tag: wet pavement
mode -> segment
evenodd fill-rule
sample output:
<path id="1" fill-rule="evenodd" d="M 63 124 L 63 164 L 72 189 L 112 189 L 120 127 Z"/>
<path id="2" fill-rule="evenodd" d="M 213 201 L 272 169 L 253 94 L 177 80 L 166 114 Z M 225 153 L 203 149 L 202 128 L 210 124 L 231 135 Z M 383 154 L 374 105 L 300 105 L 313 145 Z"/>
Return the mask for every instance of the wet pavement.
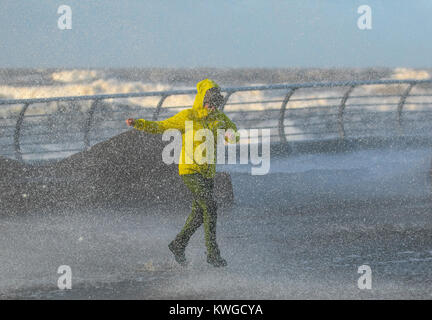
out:
<path id="1" fill-rule="evenodd" d="M 189 264 L 185 269 L 176 264 L 167 247 L 184 222 L 189 211 L 187 207 L 152 206 L 125 204 L 123 208 L 64 208 L 40 210 L 24 215 L 4 216 L 0 218 L 0 298 L 6 299 L 283 299 L 432 299 L 432 208 L 429 169 L 432 153 L 427 149 L 369 150 L 350 153 L 303 155 L 272 159 L 270 174 L 251 177 L 249 167 L 227 167 L 232 176 L 236 204 L 218 211 L 218 239 L 222 254 L 228 262 L 227 268 L 215 269 L 206 264 L 203 229 L 199 229 L 192 238 L 186 253 Z M 72 290 L 57 289 L 58 269 L 62 265 L 69 265 L 72 271 Z M 357 269 L 363 265 L 371 266 L 372 289 L 359 289 L 358 280 L 361 276 Z"/>

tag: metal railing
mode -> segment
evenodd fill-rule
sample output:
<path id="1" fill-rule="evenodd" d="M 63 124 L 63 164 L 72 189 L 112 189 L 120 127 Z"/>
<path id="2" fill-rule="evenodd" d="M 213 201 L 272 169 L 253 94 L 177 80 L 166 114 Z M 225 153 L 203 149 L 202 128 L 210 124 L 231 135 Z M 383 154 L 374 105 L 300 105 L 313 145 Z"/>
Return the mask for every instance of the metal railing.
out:
<path id="1" fill-rule="evenodd" d="M 373 115 L 375 110 L 364 109 L 370 107 L 393 106 L 396 110 L 396 122 L 398 129 L 403 128 L 403 111 L 409 97 L 424 98 L 432 97 L 432 80 L 378 80 L 370 81 L 318 82 L 311 83 L 283 84 L 221 88 L 225 96 L 223 110 L 226 106 L 257 105 L 262 107 L 257 110 L 249 110 L 225 111 L 239 117 L 238 122 L 241 126 L 251 128 L 259 126 L 246 123 L 256 123 L 265 122 L 263 116 L 266 115 L 266 121 L 275 123 L 271 128 L 277 131 L 276 135 L 280 142 L 288 143 L 288 138 L 303 135 L 315 137 L 331 134 L 335 135 L 340 139 L 344 139 L 347 135 L 346 125 L 355 125 L 356 121 L 363 122 L 364 131 L 372 131 L 368 126 L 367 120 L 361 118 L 368 114 Z M 17 116 L 6 116 L 1 119 L 0 130 L 13 126 L 13 136 L 7 136 L 2 132 L 0 145 L 2 149 L 0 155 L 11 157 L 23 162 L 23 155 L 52 152 L 69 153 L 79 152 L 91 146 L 90 132 L 94 124 L 95 113 L 104 101 L 111 99 L 160 97 L 152 116 L 151 120 L 159 120 L 162 110 L 175 108 L 180 109 L 188 106 L 176 106 L 164 107 L 164 103 L 168 97 L 183 95 L 195 95 L 197 90 L 180 90 L 134 93 L 60 97 L 29 99 L 0 100 L 0 106 L 13 105 L 22 105 Z M 83 101 L 91 102 L 84 124 L 79 131 L 82 135 L 83 148 L 34 151 L 23 152 L 21 146 L 23 120 L 32 116 L 26 114 L 31 105 L 66 102 L 81 102 Z M 271 99 L 231 102 L 230 98 L 236 93 L 246 92 L 257 91 L 282 92 L 283 99 Z M 388 87 L 394 85 L 402 85 L 407 87 L 400 93 L 382 94 L 351 95 L 356 88 L 369 85 L 380 85 Z M 321 88 L 344 89 L 343 94 L 323 97 L 313 95 L 313 90 Z M 381 102 L 353 104 L 348 105 L 349 99 L 371 99 L 385 99 L 398 98 L 398 103 Z M 339 100 L 339 103 L 302 107 L 296 106 L 288 107 L 289 104 L 307 103 L 320 100 L 328 102 Z M 432 102 L 424 101 L 409 102 L 413 105 L 426 106 L 426 110 L 419 111 L 414 108 L 414 112 L 423 112 L 432 114 Z M 352 119 L 347 120 L 347 105 L 351 109 L 362 108 L 360 114 L 360 120 L 355 120 L 355 111 L 351 114 Z M 144 108 L 121 108 L 125 106 L 116 106 L 112 112 L 122 112 L 143 111 Z M 312 95 L 294 99 L 293 96 L 301 89 L 312 89 Z M 412 94 L 413 88 L 421 86 L 423 90 L 420 94 Z M 288 127 L 301 128 L 300 132 L 285 132 Z M 323 122 L 310 122 L 311 118 L 328 119 Z M 258 118 L 245 118 L 244 114 L 255 114 Z M 263 108 L 267 105 L 281 103 L 275 108 Z M 2 140 L 13 138 L 13 144 L 9 145 Z M 45 143 L 40 141 L 26 144 L 36 145 Z M 49 114 L 39 114 L 40 118 L 49 117 Z M 14 151 L 8 153 L 7 148 L 12 146 Z M 99 133 L 111 130 L 99 128 Z M 32 137 L 45 135 L 35 132 Z M 287 119 L 295 124 L 287 125 Z M 423 114 L 418 121 L 426 119 Z M 110 137 L 105 135 L 100 141 Z M 277 114 L 269 116 L 272 112 Z M 313 131 L 302 130 L 306 128 Z M 362 128 L 356 130 L 362 132 Z"/>

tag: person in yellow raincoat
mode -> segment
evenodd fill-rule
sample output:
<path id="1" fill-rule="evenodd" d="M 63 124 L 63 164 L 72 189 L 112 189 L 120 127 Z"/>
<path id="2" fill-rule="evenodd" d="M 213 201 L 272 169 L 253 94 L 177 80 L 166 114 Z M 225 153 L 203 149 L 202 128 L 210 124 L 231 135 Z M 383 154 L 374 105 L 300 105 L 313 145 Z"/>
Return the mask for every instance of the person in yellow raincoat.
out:
<path id="1" fill-rule="evenodd" d="M 202 161 L 203 153 L 194 151 L 203 143 L 194 139 L 196 132 L 201 129 L 211 130 L 214 138 L 212 142 L 213 150 L 217 150 L 217 129 L 230 130 L 225 135 L 225 142 L 234 143 L 238 141 L 237 127 L 219 108 L 223 103 L 224 99 L 220 91 L 220 87 L 213 81 L 208 78 L 197 83 L 197 94 L 192 108 L 181 111 L 172 117 L 162 121 L 150 121 L 142 119 L 127 119 L 126 123 L 136 129 L 145 131 L 149 133 L 162 134 L 165 130 L 176 129 L 182 133 L 182 148 L 179 161 L 179 173 L 185 184 L 191 192 L 193 197 L 192 210 L 183 228 L 173 241 L 168 246 L 174 255 L 176 261 L 182 265 L 186 265 L 185 249 L 193 233 L 204 223 L 205 239 L 207 251 L 207 262 L 216 267 L 227 266 L 227 261 L 221 257 L 216 238 L 217 205 L 213 197 L 214 179 L 216 168 L 215 161 Z"/>

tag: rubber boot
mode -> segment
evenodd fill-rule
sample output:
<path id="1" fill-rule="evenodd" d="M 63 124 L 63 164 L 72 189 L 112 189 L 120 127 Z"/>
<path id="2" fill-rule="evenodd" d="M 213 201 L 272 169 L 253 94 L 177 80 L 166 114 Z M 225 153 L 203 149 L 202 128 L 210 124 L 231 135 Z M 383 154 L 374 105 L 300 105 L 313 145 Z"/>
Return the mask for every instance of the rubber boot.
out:
<path id="1" fill-rule="evenodd" d="M 207 256 L 207 262 L 213 266 L 216 267 L 223 267 L 227 266 L 227 263 L 225 259 L 223 259 L 220 255 L 218 256 Z"/>
<path id="2" fill-rule="evenodd" d="M 211 254 L 210 255 L 207 251 L 207 262 L 213 266 L 216 267 L 223 267 L 227 266 L 227 264 L 226 260 L 221 257 L 220 253 L 218 248 L 215 248 Z"/>
<path id="3" fill-rule="evenodd" d="M 176 262 L 182 266 L 186 266 L 187 265 L 187 261 L 185 255 L 185 247 L 181 246 L 174 240 L 168 245 L 168 246 L 170 250 L 173 254 L 175 258 Z"/>

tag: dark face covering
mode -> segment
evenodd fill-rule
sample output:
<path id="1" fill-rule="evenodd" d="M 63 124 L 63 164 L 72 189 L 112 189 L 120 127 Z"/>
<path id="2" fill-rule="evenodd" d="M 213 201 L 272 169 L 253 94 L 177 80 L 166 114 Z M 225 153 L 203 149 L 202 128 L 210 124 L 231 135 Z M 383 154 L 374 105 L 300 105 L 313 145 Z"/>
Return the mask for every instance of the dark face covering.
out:
<path id="1" fill-rule="evenodd" d="M 214 87 L 207 90 L 203 102 L 204 106 L 205 104 L 209 104 L 210 108 L 220 109 L 223 105 L 224 99 L 220 91 L 220 88 L 216 87 Z"/>

